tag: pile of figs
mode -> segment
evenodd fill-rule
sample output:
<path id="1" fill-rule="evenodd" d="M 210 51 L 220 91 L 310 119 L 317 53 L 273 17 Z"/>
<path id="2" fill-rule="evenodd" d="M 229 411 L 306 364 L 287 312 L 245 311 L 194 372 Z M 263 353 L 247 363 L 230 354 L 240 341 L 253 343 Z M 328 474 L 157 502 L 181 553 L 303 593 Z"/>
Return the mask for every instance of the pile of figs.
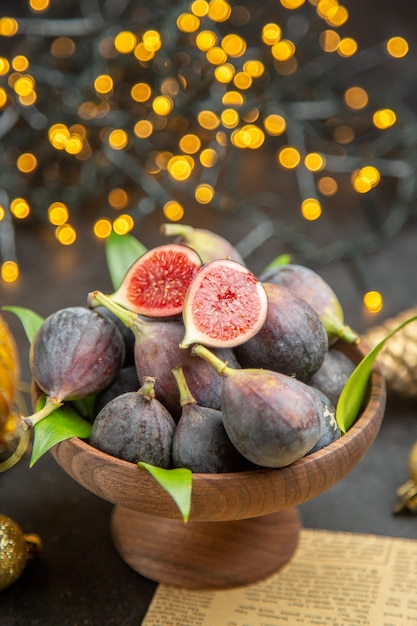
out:
<path id="1" fill-rule="evenodd" d="M 144 462 L 163 468 L 186 467 L 197 473 L 214 473 L 283 467 L 333 442 L 342 435 L 335 418 L 335 405 L 355 365 L 339 348 L 342 342 L 357 343 L 360 338 L 344 323 L 342 308 L 333 290 L 317 273 L 306 267 L 290 263 L 273 265 L 257 277 L 249 270 L 235 248 L 227 240 L 210 231 L 177 224 L 164 224 L 161 232 L 176 239 L 148 251 L 131 266 L 118 290 L 112 294 L 91 291 L 84 307 L 71 307 L 54 312 L 42 324 L 31 343 L 30 362 L 33 381 L 46 396 L 45 408 L 24 420 L 29 428 L 64 403 L 90 398 L 92 427 L 88 443 L 106 453 L 133 463 Z"/>

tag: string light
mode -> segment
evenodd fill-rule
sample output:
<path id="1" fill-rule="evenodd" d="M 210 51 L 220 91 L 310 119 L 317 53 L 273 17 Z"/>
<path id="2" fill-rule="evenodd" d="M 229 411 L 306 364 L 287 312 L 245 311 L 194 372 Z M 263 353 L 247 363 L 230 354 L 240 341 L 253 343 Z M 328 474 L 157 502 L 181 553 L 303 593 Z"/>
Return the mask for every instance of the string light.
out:
<path id="1" fill-rule="evenodd" d="M 349 20 L 349 11 L 336 0 L 281 0 L 276 5 L 276 15 L 255 23 L 253 7 L 232 4 L 224 0 L 192 0 L 175 5 L 161 0 L 157 17 L 149 0 L 138 8 L 129 0 L 120 9 L 115 4 L 110 17 L 106 3 L 98 9 L 103 15 L 85 10 L 81 30 L 74 35 L 69 10 L 61 6 L 62 16 L 49 14 L 51 0 L 28 0 L 28 16 L 24 20 L 8 17 L 0 18 L 0 37 L 10 39 L 0 60 L 0 112 L 17 120 L 3 130 L 4 170 L 0 175 L 0 191 L 4 186 L 5 196 L 1 196 L 0 225 L 41 216 L 55 229 L 55 236 L 62 245 L 72 245 L 78 236 L 70 222 L 72 212 L 107 196 L 100 211 L 110 214 L 96 217 L 91 230 L 97 238 L 107 238 L 111 232 L 130 233 L 148 205 L 158 208 L 169 221 L 182 220 L 187 204 L 174 196 L 182 194 L 194 203 L 238 211 L 240 200 L 253 215 L 259 207 L 248 205 L 247 198 L 225 189 L 223 198 L 219 185 L 223 164 L 238 163 L 235 154 L 268 146 L 268 154 L 276 156 L 272 165 L 293 178 L 298 191 L 291 199 L 307 222 L 316 221 L 324 211 L 319 198 L 335 196 L 339 190 L 339 175 L 348 174 L 354 191 L 361 195 L 377 189 L 384 174 L 401 171 L 388 147 L 399 144 L 390 135 L 401 130 L 400 107 L 390 108 L 384 93 L 384 105 L 378 108 L 376 96 L 362 84 L 339 85 L 337 69 L 361 52 L 365 68 L 367 51 L 360 51 L 357 39 L 337 31 Z M 370 65 L 404 57 L 410 52 L 407 40 L 396 35 L 369 53 Z M 40 23 L 45 30 L 46 49 L 41 56 L 28 33 Z M 319 68 L 325 54 L 327 71 L 314 73 L 305 84 L 306 66 Z M 13 126 L 21 127 L 27 145 L 15 145 Z M 334 71 L 335 91 L 321 79 Z M 15 198 L 16 181 L 21 184 L 23 197 Z M 19 271 L 9 272 L 7 280 L 17 279 Z M 388 141 L 377 142 L 381 132 Z M 155 185 L 149 184 L 149 177 L 155 177 Z M 410 187 L 402 184 L 401 193 Z"/>
<path id="2" fill-rule="evenodd" d="M 378 313 L 382 310 L 383 306 L 383 298 L 380 292 L 374 290 L 366 292 L 363 296 L 363 302 L 366 308 L 370 313 L 374 314 Z"/>

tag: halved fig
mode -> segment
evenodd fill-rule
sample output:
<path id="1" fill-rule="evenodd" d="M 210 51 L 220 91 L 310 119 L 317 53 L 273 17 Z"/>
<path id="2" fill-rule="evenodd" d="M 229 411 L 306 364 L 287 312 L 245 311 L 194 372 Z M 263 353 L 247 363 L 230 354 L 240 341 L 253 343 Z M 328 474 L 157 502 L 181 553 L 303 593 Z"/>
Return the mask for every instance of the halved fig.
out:
<path id="1" fill-rule="evenodd" d="M 225 260 L 215 260 L 202 267 L 194 277 L 186 293 L 183 309 L 183 317 L 185 328 L 185 335 L 180 347 L 185 348 L 196 342 L 210 347 L 233 347 L 246 341 L 257 333 L 262 326 L 266 317 L 268 306 L 267 294 L 261 281 L 248 269 L 237 262 L 225 258 Z"/>
<path id="2" fill-rule="evenodd" d="M 191 248 L 183 244 L 172 244 L 159 245 L 147 251 L 134 262 L 127 272 L 119 288 L 110 298 L 132 312 L 149 317 L 173 317 L 181 314 L 186 291 L 191 281 L 203 263 L 198 254 Z"/>

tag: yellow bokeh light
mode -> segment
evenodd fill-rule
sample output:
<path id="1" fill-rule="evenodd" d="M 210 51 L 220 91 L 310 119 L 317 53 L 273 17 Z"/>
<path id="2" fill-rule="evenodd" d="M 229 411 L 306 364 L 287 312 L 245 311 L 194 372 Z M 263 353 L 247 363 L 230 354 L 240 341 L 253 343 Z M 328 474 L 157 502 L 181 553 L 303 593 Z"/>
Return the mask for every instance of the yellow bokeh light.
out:
<path id="1" fill-rule="evenodd" d="M 198 30 L 200 26 L 200 19 L 195 14 L 191 13 L 183 13 L 178 16 L 177 21 L 177 26 L 180 31 L 190 33 L 194 32 Z"/>
<path id="2" fill-rule="evenodd" d="M 255 78 L 259 78 L 264 74 L 265 68 L 264 64 L 260 61 L 256 60 L 249 60 L 244 63 L 243 67 L 243 71 L 250 75 L 251 77 Z"/>
<path id="3" fill-rule="evenodd" d="M 253 81 L 252 77 L 246 72 L 244 71 L 240 71 L 235 74 L 233 81 L 236 87 L 240 89 L 245 90 L 249 89 L 252 85 Z"/>
<path id="4" fill-rule="evenodd" d="M 287 169 L 293 169 L 297 167 L 301 161 L 301 157 L 299 152 L 296 148 L 289 146 L 282 148 L 279 152 L 277 156 L 279 164 L 283 167 Z"/>
<path id="5" fill-rule="evenodd" d="M 328 12 L 326 19 L 327 22 L 330 26 L 339 27 L 343 25 L 348 21 L 349 17 L 349 13 L 347 9 L 341 5 L 336 6 Z"/>
<path id="6" fill-rule="evenodd" d="M 170 158 L 167 165 L 167 169 L 172 178 L 178 181 L 185 181 L 191 176 L 194 162 L 192 158 L 187 155 L 182 156 L 174 156 Z"/>
<path id="7" fill-rule="evenodd" d="M 302 6 L 305 2 L 305 0 L 280 0 L 280 2 L 283 7 L 291 10 L 296 9 Z"/>
<path id="8" fill-rule="evenodd" d="M 37 99 L 37 95 L 34 91 L 29 94 L 24 96 L 20 95 L 19 98 L 19 103 L 23 106 L 29 106 L 33 105 L 36 101 Z"/>
<path id="9" fill-rule="evenodd" d="M 229 34 L 222 38 L 221 46 L 228 56 L 232 57 L 237 58 L 243 55 L 246 51 L 247 46 L 246 42 L 243 38 L 236 34 Z"/>
<path id="10" fill-rule="evenodd" d="M 112 231 L 112 224 L 110 220 L 105 218 L 101 218 L 96 221 L 93 226 L 93 231 L 95 236 L 100 239 L 105 239 L 109 237 Z"/>
<path id="11" fill-rule="evenodd" d="M 128 54 L 133 52 L 138 42 L 136 36 L 133 32 L 129 31 L 120 31 L 116 36 L 114 42 L 115 49 L 122 54 Z"/>
<path id="12" fill-rule="evenodd" d="M 203 183 L 197 186 L 195 190 L 195 198 L 198 203 L 203 204 L 209 204 L 214 196 L 214 189 L 211 185 Z"/>
<path id="13" fill-rule="evenodd" d="M 230 17 L 231 13 L 231 7 L 229 3 L 224 0 L 210 0 L 207 14 L 210 19 L 216 22 L 224 22 Z"/>
<path id="14" fill-rule="evenodd" d="M 262 31 L 262 41 L 266 44 L 272 46 L 280 40 L 282 35 L 282 31 L 279 25 L 274 23 L 268 23 L 263 26 Z"/>
<path id="15" fill-rule="evenodd" d="M 129 200 L 127 192 L 121 188 L 113 188 L 108 194 L 108 201 L 110 206 L 115 209 L 119 210 L 125 208 L 127 205 Z"/>
<path id="16" fill-rule="evenodd" d="M 62 58 L 62 59 L 70 57 L 74 54 L 76 47 L 74 41 L 68 37 L 63 36 L 55 38 L 52 42 L 50 50 L 52 55 L 57 58 Z"/>
<path id="17" fill-rule="evenodd" d="M 134 50 L 134 55 L 139 61 L 143 62 L 147 62 L 153 59 L 155 55 L 155 51 L 151 50 L 148 49 L 145 45 L 143 41 L 138 43 Z"/>
<path id="18" fill-rule="evenodd" d="M 72 133 L 65 143 L 65 151 L 69 154 L 73 155 L 77 155 L 81 153 L 83 149 L 83 142 L 80 136 Z"/>
<path id="19" fill-rule="evenodd" d="M 0 221 L 2 221 L 5 217 L 5 211 L 4 207 L 0 205 Z"/>
<path id="20" fill-rule="evenodd" d="M 120 150 L 124 149 L 128 143 L 128 136 L 126 132 L 122 129 L 115 129 L 109 134 L 108 141 L 109 144 L 113 149 Z"/>
<path id="21" fill-rule="evenodd" d="M 44 11 L 48 9 L 50 5 L 50 0 L 29 0 L 29 4 L 31 9 L 35 11 L 40 12 Z"/>
<path id="22" fill-rule="evenodd" d="M 235 109 L 231 109 L 230 108 L 224 110 L 221 115 L 221 120 L 224 127 L 229 128 L 233 128 L 237 126 L 239 122 L 239 116 L 236 110 Z"/>
<path id="23" fill-rule="evenodd" d="M 343 145 L 351 143 L 355 138 L 355 134 L 354 129 L 349 126 L 345 125 L 341 125 L 334 129 L 333 135 L 334 141 Z"/>
<path id="24" fill-rule="evenodd" d="M 243 149 L 258 149 L 264 143 L 265 137 L 264 132 L 258 127 L 252 124 L 248 124 L 239 129 L 233 132 L 231 138 L 232 143 L 237 147 Z"/>
<path id="25" fill-rule="evenodd" d="M 16 282 L 19 276 L 19 268 L 17 262 L 10 260 L 6 260 L 1 266 L 1 277 L 3 281 L 7 283 L 11 283 Z"/>
<path id="26" fill-rule="evenodd" d="M 225 63 L 227 64 L 217 66 L 214 71 L 214 74 L 217 81 L 223 84 L 226 84 L 232 81 L 235 74 L 235 67 L 229 63 Z"/>
<path id="27" fill-rule="evenodd" d="M 23 173 L 31 173 L 36 169 L 38 162 L 34 154 L 30 153 L 22 153 L 17 160 L 17 169 Z"/>
<path id="28" fill-rule="evenodd" d="M 202 51 L 206 52 L 210 49 L 216 46 L 217 40 L 217 35 L 213 31 L 207 30 L 199 32 L 196 38 L 196 44 L 198 48 Z"/>
<path id="29" fill-rule="evenodd" d="M 287 39 L 283 39 L 278 42 L 271 47 L 271 52 L 274 58 L 279 61 L 286 61 L 290 59 L 294 56 L 296 50 L 295 46 L 293 42 Z"/>
<path id="30" fill-rule="evenodd" d="M 376 111 L 373 115 L 373 122 L 376 127 L 380 129 L 386 129 L 394 125 L 396 122 L 397 117 L 394 111 L 390 109 L 386 108 L 387 109 L 381 109 Z"/>
<path id="31" fill-rule="evenodd" d="M 222 48 L 217 46 L 213 46 L 207 51 L 206 55 L 207 61 L 213 65 L 220 65 L 224 64 L 227 60 L 227 56 L 225 52 Z"/>
<path id="32" fill-rule="evenodd" d="M 152 107 L 155 113 L 159 115 L 164 116 L 168 115 L 172 110 L 173 106 L 173 102 L 170 97 L 161 95 L 155 97 L 152 103 Z"/>
<path id="33" fill-rule="evenodd" d="M 327 19 L 327 16 L 333 12 L 334 12 L 338 5 L 338 0 L 319 0 L 316 4 L 316 9 L 319 16 L 324 19 Z"/>
<path id="34" fill-rule="evenodd" d="M 12 59 L 12 65 L 13 69 L 19 72 L 23 72 L 27 70 L 29 66 L 29 61 L 27 57 L 23 55 L 18 55 Z"/>
<path id="35" fill-rule="evenodd" d="M 7 58 L 3 57 L 0 57 L 0 75 L 6 75 L 10 70 L 10 64 Z"/>
<path id="36" fill-rule="evenodd" d="M 402 58 L 407 55 L 409 49 L 409 45 L 406 39 L 397 36 L 389 39 L 386 44 L 386 49 L 389 55 L 395 58 Z"/>
<path id="37" fill-rule="evenodd" d="M 367 193 L 373 188 L 379 184 L 380 180 L 380 173 L 378 169 L 372 166 L 364 166 L 363 168 L 354 171 L 351 176 L 351 181 L 354 189 L 359 193 Z"/>
<path id="38" fill-rule="evenodd" d="M 204 110 L 200 112 L 197 117 L 200 126 L 208 130 L 213 130 L 217 128 L 220 124 L 220 120 L 218 116 L 213 112 L 208 110 Z"/>
<path id="39" fill-rule="evenodd" d="M 367 291 L 363 296 L 363 302 L 366 308 L 369 312 L 374 314 L 380 312 L 383 307 L 383 299 L 381 293 L 375 290 Z"/>
<path id="40" fill-rule="evenodd" d="M 154 53 L 160 49 L 162 45 L 161 37 L 159 32 L 151 29 L 143 33 L 143 45 L 145 49 L 149 51 Z"/>
<path id="41" fill-rule="evenodd" d="M 179 146 L 182 151 L 187 154 L 195 154 L 200 150 L 201 146 L 201 139 L 195 134 L 190 133 L 181 137 L 179 142 Z"/>
<path id="42" fill-rule="evenodd" d="M 74 244 L 77 238 L 76 230 L 69 224 L 68 223 L 61 225 L 56 228 L 55 232 L 55 236 L 59 242 L 63 245 L 68 246 Z"/>
<path id="43" fill-rule="evenodd" d="M 153 127 L 152 123 L 148 120 L 140 120 L 135 124 L 134 128 L 134 132 L 137 137 L 141 139 L 145 139 L 151 136 L 153 131 Z"/>
<path id="44" fill-rule="evenodd" d="M 152 92 L 151 87 L 146 83 L 140 82 L 133 85 L 131 89 L 131 96 L 135 101 L 140 102 L 144 102 L 148 101 L 151 96 Z"/>
<path id="45" fill-rule="evenodd" d="M 214 166 L 217 162 L 219 157 L 217 152 L 213 149 L 211 148 L 207 148 L 201 151 L 199 158 L 201 165 L 207 168 L 210 168 Z"/>
<path id="46" fill-rule="evenodd" d="M 166 218 L 172 221 L 177 221 L 181 220 L 184 214 L 184 209 L 182 205 L 178 202 L 174 200 L 170 200 L 165 203 L 163 207 L 163 212 Z"/>
<path id="47" fill-rule="evenodd" d="M 93 84 L 96 92 L 100 94 L 108 94 L 112 92 L 113 88 L 113 81 L 112 77 L 106 74 L 104 74 L 96 77 Z"/>
<path id="48" fill-rule="evenodd" d="M 18 23 L 16 19 L 9 17 L 0 18 L 0 36 L 10 37 L 14 35 L 18 32 Z"/>
<path id="49" fill-rule="evenodd" d="M 369 99 L 367 91 L 363 88 L 358 86 L 354 86 L 347 89 L 344 93 L 343 98 L 346 105 L 350 108 L 354 110 L 359 110 L 364 108 L 367 106 Z"/>
<path id="50" fill-rule="evenodd" d="M 223 95 L 222 100 L 222 104 L 226 106 L 240 106 L 244 104 L 245 100 L 245 98 L 241 92 L 235 91 L 231 90 L 233 91 L 228 91 Z"/>
<path id="51" fill-rule="evenodd" d="M 319 41 L 321 48 L 326 52 L 334 52 L 338 49 L 340 42 L 340 35 L 336 31 L 332 30 L 325 30 L 320 34 Z"/>
<path id="52" fill-rule="evenodd" d="M 205 0 L 194 0 L 191 5 L 190 8 L 193 14 L 199 17 L 203 17 L 207 15 L 209 10 L 209 5 L 207 1 Z"/>
<path id="53" fill-rule="evenodd" d="M 66 125 L 58 123 L 51 126 L 48 132 L 48 137 L 51 144 L 54 148 L 60 150 L 64 150 L 67 142 L 70 136 L 70 132 Z"/>
<path id="54" fill-rule="evenodd" d="M 6 92 L 4 88 L 0 87 L 0 108 L 3 108 L 6 104 L 8 100 L 7 92 Z"/>
<path id="55" fill-rule="evenodd" d="M 51 224 L 57 226 L 62 225 L 66 223 L 69 217 L 69 213 L 68 208 L 63 202 L 58 201 L 51 204 L 48 208 L 48 218 Z"/>
<path id="56" fill-rule="evenodd" d="M 267 133 L 272 136 L 278 136 L 284 133 L 286 129 L 286 121 L 282 115 L 276 114 L 270 114 L 265 118 L 264 122 L 264 127 Z"/>
<path id="57" fill-rule="evenodd" d="M 358 45 L 355 39 L 350 37 L 346 37 L 341 39 L 338 45 L 337 50 L 338 54 L 343 57 L 348 57 L 352 56 L 356 53 L 358 49 Z"/>
<path id="58" fill-rule="evenodd" d="M 338 185 L 336 180 L 332 177 L 328 176 L 323 176 L 318 180 L 317 185 L 319 191 L 325 196 L 332 196 L 336 194 L 338 189 Z"/>
<path id="59" fill-rule="evenodd" d="M 35 86 L 35 81 L 33 77 L 29 75 L 23 75 L 14 82 L 13 87 L 14 91 L 20 96 L 27 96 L 31 94 L 34 90 Z"/>
<path id="60" fill-rule="evenodd" d="M 317 172 L 324 168 L 326 162 L 324 157 L 320 154 L 315 152 L 311 152 L 305 156 L 304 163 L 307 169 L 313 172 Z"/>
<path id="61" fill-rule="evenodd" d="M 134 221 L 132 217 L 128 214 L 122 214 L 116 218 L 113 222 L 113 229 L 115 233 L 120 235 L 124 235 L 128 233 L 133 229 L 134 225 Z"/>
<path id="62" fill-rule="evenodd" d="M 30 207 L 28 202 L 24 199 L 19 197 L 13 200 L 10 205 L 10 212 L 18 219 L 24 219 L 28 217 L 30 213 Z"/>
<path id="63" fill-rule="evenodd" d="M 319 201 L 315 198 L 307 198 L 302 202 L 301 207 L 301 211 L 302 215 L 306 220 L 311 221 L 315 221 L 320 217 L 322 213 L 322 209 Z"/>

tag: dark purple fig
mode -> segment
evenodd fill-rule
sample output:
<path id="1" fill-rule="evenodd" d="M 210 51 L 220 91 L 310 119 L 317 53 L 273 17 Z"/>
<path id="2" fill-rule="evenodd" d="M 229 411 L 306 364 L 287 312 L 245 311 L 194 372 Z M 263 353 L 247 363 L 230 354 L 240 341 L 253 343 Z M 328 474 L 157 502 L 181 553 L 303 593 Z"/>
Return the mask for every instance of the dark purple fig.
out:
<path id="1" fill-rule="evenodd" d="M 332 344 L 339 338 L 356 345 L 359 341 L 359 335 L 344 323 L 344 313 L 339 300 L 330 285 L 319 275 L 314 271 L 304 266 L 295 264 L 287 264 L 273 267 L 261 273 L 260 278 L 263 282 L 280 284 L 292 290 L 300 297 L 307 301 L 319 316 L 325 328 L 329 338 L 329 343 Z"/>
<path id="2" fill-rule="evenodd" d="M 111 384 L 96 395 L 94 402 L 94 415 L 97 415 L 100 411 L 109 401 L 118 396 L 128 392 L 138 391 L 141 385 L 137 374 L 136 367 L 134 365 L 121 368 L 117 375 Z"/>
<path id="3" fill-rule="evenodd" d="M 168 469 L 171 465 L 171 449 L 175 423 L 172 417 L 163 405 L 155 398 L 153 377 L 144 377 L 143 386 L 136 392 L 128 392 L 113 399 L 100 411 L 93 423 L 89 441 L 92 446 L 108 454 L 133 463 L 144 462 L 159 467 Z"/>
<path id="4" fill-rule="evenodd" d="M 260 330 L 249 340 L 234 349 L 239 362 L 243 368 L 261 368 L 280 372 L 306 382 L 321 365 L 328 349 L 328 341 L 326 332 L 320 318 L 307 302 L 285 287 L 271 283 L 263 283 L 268 299 L 268 309 L 265 322 Z"/>
<path id="5" fill-rule="evenodd" d="M 112 382 L 123 364 L 125 356 L 125 346 L 120 332 L 112 321 L 87 308 L 81 307 L 69 307 L 55 312 L 45 319 L 35 335 L 30 347 L 30 366 L 33 381 L 47 397 L 44 408 L 35 414 L 23 419 L 26 427 L 30 427 L 48 415 L 66 400 L 78 400 L 99 392 Z"/>
<path id="6" fill-rule="evenodd" d="M 319 450 L 329 445 L 341 437 L 341 431 L 337 423 L 335 415 L 336 411 L 335 407 L 328 397 L 318 389 L 312 388 L 317 394 L 323 405 L 323 410 L 321 414 L 321 434 L 319 440 L 307 454 L 310 454 Z"/>
<path id="7" fill-rule="evenodd" d="M 134 334 L 135 338 L 135 363 L 139 379 L 142 380 L 144 375 L 151 375 L 156 377 L 155 388 L 156 397 L 163 403 L 174 418 L 179 419 L 181 411 L 179 392 L 172 370 L 177 367 L 182 367 L 186 376 L 191 391 L 199 404 L 216 409 L 220 409 L 221 381 L 211 367 L 202 360 L 193 358 L 191 354 L 191 348 L 185 349 L 180 348 L 180 343 L 184 335 L 184 327 L 181 319 L 159 320 L 148 320 L 124 309 L 99 292 L 93 292 L 90 296 L 90 300 L 99 302 L 113 311 Z M 232 350 L 216 350 L 217 355 L 224 359 L 229 360 L 232 366 L 239 366 Z"/>
<path id="8" fill-rule="evenodd" d="M 331 347 L 325 357 L 321 366 L 313 375 L 309 381 L 310 385 L 315 387 L 323 392 L 336 407 L 341 393 L 348 379 L 355 369 L 355 364 L 348 356 L 335 347 Z"/>
<path id="9" fill-rule="evenodd" d="M 226 432 L 234 445 L 244 457 L 256 465 L 273 468 L 284 467 L 301 458 L 317 443 L 321 434 L 321 414 L 324 406 L 315 391 L 304 383 L 296 379 L 274 371 L 255 369 L 233 369 L 219 359 L 203 346 L 197 345 L 193 347 L 194 354 L 208 361 L 223 379 L 221 409 Z"/>
<path id="10" fill-rule="evenodd" d="M 182 244 L 165 244 L 148 250 L 134 262 L 127 272 L 116 292 L 108 297 L 133 312 L 150 317 L 163 318 L 177 316 L 181 314 L 185 294 L 192 279 L 203 263 L 197 253 L 191 248 Z"/>
<path id="11" fill-rule="evenodd" d="M 175 242 L 186 244 L 197 252 L 203 263 L 207 263 L 213 260 L 228 258 L 238 262 L 243 265 L 245 265 L 243 258 L 234 246 L 225 238 L 207 229 L 199 228 L 194 227 L 180 223 L 166 223 L 161 226 L 161 233 L 167 236 L 176 236 Z"/>
<path id="12" fill-rule="evenodd" d="M 243 471 L 250 469 L 250 464 L 237 450 L 231 442 L 224 428 L 221 411 L 198 405 L 191 393 L 187 384 L 182 368 L 177 368 L 172 371 L 179 387 L 182 411 L 173 436 L 172 448 L 173 464 L 177 467 L 185 467 L 196 473 L 217 473 Z"/>

